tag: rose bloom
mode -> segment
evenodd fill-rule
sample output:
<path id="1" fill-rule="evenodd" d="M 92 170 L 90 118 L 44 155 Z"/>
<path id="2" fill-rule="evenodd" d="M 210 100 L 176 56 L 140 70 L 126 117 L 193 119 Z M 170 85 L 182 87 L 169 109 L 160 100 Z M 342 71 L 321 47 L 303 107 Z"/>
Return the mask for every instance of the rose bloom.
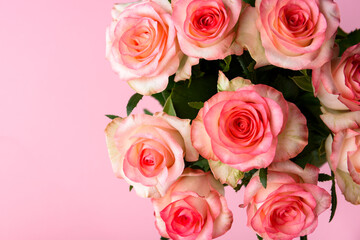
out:
<path id="1" fill-rule="evenodd" d="M 207 240 L 219 237 L 229 230 L 232 224 L 233 218 L 232 212 L 228 208 L 226 200 L 224 196 L 224 188 L 222 184 L 214 179 L 210 172 L 204 173 L 204 171 L 187 168 L 182 175 L 169 189 L 164 197 L 152 200 L 155 212 L 156 222 L 156 226 L 161 236 L 177 240 Z"/>
<path id="2" fill-rule="evenodd" d="M 306 119 L 295 105 L 285 100 L 282 93 L 269 86 L 260 84 L 241 87 L 236 91 L 223 91 L 216 94 L 204 103 L 204 107 L 199 112 L 196 118 L 193 120 L 191 128 L 191 138 L 193 145 L 204 158 L 224 163 L 241 171 L 248 171 L 255 168 L 264 168 L 270 165 L 274 161 L 282 161 L 290 159 L 300 153 L 307 144 L 308 134 L 306 123 Z"/>
<path id="3" fill-rule="evenodd" d="M 252 228 L 262 237 L 266 239 L 289 240 L 301 236 L 307 235 L 313 232 L 317 226 L 318 220 L 318 215 L 331 206 L 331 197 L 328 192 L 316 185 L 318 177 L 319 169 L 309 164 L 303 169 L 289 160 L 284 162 L 274 163 L 268 167 L 267 184 L 267 189 L 263 188 L 258 175 L 254 176 L 250 181 L 245 190 L 244 203 L 241 207 L 247 206 L 247 225 Z"/>
<path id="4" fill-rule="evenodd" d="M 360 43 L 347 49 L 341 57 L 335 58 L 325 64 L 320 68 L 314 69 L 312 74 L 313 84 L 315 91 L 315 95 L 318 97 L 322 104 L 328 108 L 336 110 L 343 110 L 360 111 Z"/>
<path id="5" fill-rule="evenodd" d="M 198 58 L 203 58 L 209 60 L 222 59 L 229 55 L 234 54 L 241 55 L 243 51 L 241 47 L 237 44 L 234 41 L 236 33 L 236 28 L 241 8 L 241 1 L 217 0 L 173 0 L 172 3 L 173 13 L 172 17 L 176 28 L 181 50 L 188 56 Z"/>
<path id="6" fill-rule="evenodd" d="M 255 8 L 248 6 L 242 14 L 239 20 L 239 29 L 237 42 L 249 51 L 251 55 L 256 61 L 258 67 L 270 64 L 277 66 L 294 70 L 318 68 L 331 59 L 332 55 L 332 49 L 337 30 L 340 20 L 338 6 L 331 0 L 302 0 L 298 1 L 290 0 L 256 0 L 256 4 Z"/>
<path id="7" fill-rule="evenodd" d="M 134 3 L 129 3 L 115 4 L 112 13 L 113 21 L 107 29 L 106 38 L 106 57 L 110 62 L 113 69 L 119 75 L 120 79 L 125 81 L 137 92 L 144 95 L 149 95 L 163 91 L 166 87 L 168 83 L 168 77 L 176 72 L 178 68 L 182 54 L 178 45 L 175 28 L 171 18 L 171 4 L 166 0 L 146 0 Z"/>
<path id="8" fill-rule="evenodd" d="M 182 119 L 162 113 L 155 113 L 154 116 L 143 114 L 131 115 L 126 118 L 116 118 L 110 123 L 105 130 L 108 150 L 113 170 L 117 177 L 124 179 L 133 186 L 139 196 L 144 197 L 159 197 L 164 195 L 167 189 L 181 174 L 184 168 L 184 158 L 189 161 L 196 161 L 198 158 L 198 154 L 191 144 L 190 135 L 190 120 L 186 119 Z"/>
<path id="9" fill-rule="evenodd" d="M 339 187 L 344 195 L 346 200 L 354 204 L 360 204 L 360 127 L 359 129 L 360 123 L 359 119 L 360 112 L 356 112 L 358 116 L 358 119 L 353 122 L 358 125 L 354 128 L 350 128 L 352 127 L 342 129 L 334 134 L 334 139 L 330 134 L 326 141 L 325 146 L 326 151 L 329 164 L 334 173 Z"/>

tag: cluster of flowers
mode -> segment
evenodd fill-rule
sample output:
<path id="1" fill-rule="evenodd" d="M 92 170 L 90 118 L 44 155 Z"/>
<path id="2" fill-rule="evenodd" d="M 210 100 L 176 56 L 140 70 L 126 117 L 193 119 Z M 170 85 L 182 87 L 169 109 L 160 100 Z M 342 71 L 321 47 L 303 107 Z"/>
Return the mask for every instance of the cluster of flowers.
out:
<path id="1" fill-rule="evenodd" d="M 246 184 L 244 200 L 240 207 L 247 207 L 248 226 L 265 239 L 291 239 L 309 234 L 316 229 L 318 215 L 331 206 L 331 195 L 317 185 L 319 169 L 309 164 L 302 168 L 290 160 L 300 154 L 308 143 L 309 136 L 306 118 L 295 104 L 286 100 L 281 92 L 272 87 L 262 84 L 255 84 L 239 76 L 229 81 L 223 72 L 219 72 L 216 93 L 201 105 L 195 119 L 182 119 L 169 113 L 159 112 L 152 115 L 134 114 L 124 118 L 116 117 L 106 128 L 107 145 L 113 169 L 117 177 L 122 178 L 132 185 L 139 196 L 151 199 L 155 210 L 156 226 L 162 237 L 174 239 L 211 239 L 222 235 L 230 229 L 233 219 L 224 196 L 224 184 L 236 188 L 245 173 L 253 173 Z M 172 74 L 175 82 L 192 78 L 192 67 L 199 64 L 200 59 L 211 60 L 225 59 L 229 55 L 242 55 L 246 50 L 256 62 L 255 68 L 270 65 L 292 70 L 312 69 L 312 82 L 315 95 L 322 104 L 322 119 L 332 132 L 325 142 L 326 154 L 337 181 L 347 200 L 355 204 L 360 203 L 360 44 L 348 48 L 341 57 L 337 58 L 339 50 L 334 43 L 340 20 L 337 5 L 331 0 L 256 0 L 253 7 L 249 1 L 234 0 L 171 0 L 144 0 L 133 3 L 115 4 L 112 13 L 113 21 L 107 31 L 107 44 L 106 55 L 114 71 L 138 93 L 144 95 L 152 95 L 165 90 Z M 187 167 L 192 163 L 204 160 L 208 163 L 211 172 Z"/>

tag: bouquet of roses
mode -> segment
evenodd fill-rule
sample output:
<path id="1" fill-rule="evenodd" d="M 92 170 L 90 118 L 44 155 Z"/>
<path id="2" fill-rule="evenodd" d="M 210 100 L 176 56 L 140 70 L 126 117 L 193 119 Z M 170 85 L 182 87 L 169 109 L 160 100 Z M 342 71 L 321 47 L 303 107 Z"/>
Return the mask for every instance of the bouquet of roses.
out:
<path id="1" fill-rule="evenodd" d="M 336 182 L 348 201 L 354 204 L 360 204 L 360 43 L 360 30 L 347 34 L 339 28 L 340 17 L 337 5 L 331 0 L 174 0 L 142 0 L 137 2 L 115 4 L 112 11 L 113 20 L 107 30 L 106 55 L 114 71 L 136 91 L 127 104 L 127 117 L 107 115 L 112 120 L 105 130 L 108 150 L 113 170 L 116 176 L 127 181 L 140 197 L 151 198 L 155 210 L 156 227 L 163 238 L 190 240 L 195 239 L 201 240 L 212 239 L 222 235 L 232 227 L 233 215 L 224 196 L 224 186 L 232 187 L 236 191 L 245 188 L 244 199 L 240 206 L 247 210 L 247 225 L 255 231 L 259 239 L 304 239 L 315 230 L 319 214 L 331 207 L 331 221 L 336 209 Z M 146 109 L 143 114 L 130 114 L 144 95 L 155 97 L 163 107 L 163 112 L 152 113 Z M 319 181 L 332 181 L 331 193 L 316 185 Z M 319 173 L 319 167 L 328 162 L 332 173 Z"/>

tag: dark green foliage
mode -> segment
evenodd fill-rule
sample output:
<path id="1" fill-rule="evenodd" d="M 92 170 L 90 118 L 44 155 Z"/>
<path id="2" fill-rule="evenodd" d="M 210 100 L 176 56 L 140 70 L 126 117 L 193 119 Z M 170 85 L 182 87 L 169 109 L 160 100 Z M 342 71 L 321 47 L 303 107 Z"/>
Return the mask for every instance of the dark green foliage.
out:
<path id="1" fill-rule="evenodd" d="M 204 158 L 201 156 L 200 156 L 198 161 L 194 162 L 185 162 L 185 167 L 189 167 L 193 169 L 200 169 L 204 171 L 205 172 L 206 172 L 210 171 L 210 167 L 208 163 L 208 160 Z"/>
<path id="2" fill-rule="evenodd" d="M 255 7 L 255 0 L 242 0 L 245 2 L 249 4 L 253 7 Z"/>
<path id="3" fill-rule="evenodd" d="M 143 109 L 144 113 L 148 115 L 152 115 L 154 114 L 147 109 Z"/>
<path id="4" fill-rule="evenodd" d="M 204 105 L 204 103 L 202 102 L 188 102 L 188 105 L 193 108 L 196 109 L 201 109 Z"/>
<path id="5" fill-rule="evenodd" d="M 163 110 L 163 112 L 167 113 L 167 114 L 172 116 L 176 116 L 176 111 L 175 111 L 172 99 L 172 94 L 170 94 L 165 103 Z"/>
<path id="6" fill-rule="evenodd" d="M 142 99 L 143 95 L 136 93 L 129 99 L 129 100 L 126 107 L 127 112 L 127 116 L 129 116 L 133 110 L 137 105 L 140 100 Z"/>
<path id="7" fill-rule="evenodd" d="M 346 33 L 343 31 L 338 31 L 336 42 L 339 46 L 339 56 L 341 56 L 346 49 L 360 42 L 360 29 L 357 29 L 353 31 L 346 36 L 345 37 Z"/>
<path id="8" fill-rule="evenodd" d="M 331 213 L 330 217 L 329 222 L 331 222 L 335 214 L 337 206 L 337 202 L 336 187 L 335 179 L 334 174 L 335 173 L 331 172 L 331 175 L 333 179 L 332 178 L 331 195 Z"/>
<path id="9" fill-rule="evenodd" d="M 258 171 L 257 169 L 253 169 L 253 170 L 246 172 L 245 172 L 244 176 L 241 180 L 241 183 L 237 185 L 234 189 L 236 192 L 240 190 L 243 187 L 241 186 L 245 186 L 246 187 L 250 181 L 253 175 Z"/>
<path id="10" fill-rule="evenodd" d="M 222 72 L 224 72 L 224 73 L 229 71 L 230 67 L 231 59 L 232 61 L 232 56 L 231 55 L 227 56 L 224 60 L 222 60 L 219 62 Z"/>
<path id="11" fill-rule="evenodd" d="M 261 168 L 259 171 L 259 172 L 260 181 L 265 189 L 267 186 L 267 168 Z"/>
<path id="12" fill-rule="evenodd" d="M 321 173 L 320 173 L 318 177 L 318 181 L 321 182 L 333 180 L 333 177 L 329 175 Z"/>
<path id="13" fill-rule="evenodd" d="M 116 115 L 104 115 L 110 119 L 114 119 L 120 117 Z"/>

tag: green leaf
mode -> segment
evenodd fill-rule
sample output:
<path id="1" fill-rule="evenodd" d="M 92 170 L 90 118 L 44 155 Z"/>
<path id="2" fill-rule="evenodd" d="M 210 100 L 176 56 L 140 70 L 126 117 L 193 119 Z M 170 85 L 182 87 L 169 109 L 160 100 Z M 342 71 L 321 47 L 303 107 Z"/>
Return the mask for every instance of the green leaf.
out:
<path id="1" fill-rule="evenodd" d="M 169 238 L 161 237 L 160 240 L 169 240 Z"/>
<path id="2" fill-rule="evenodd" d="M 187 103 L 192 102 L 204 102 L 217 93 L 217 74 L 207 74 L 201 77 L 192 76 L 192 84 L 188 87 L 189 80 L 185 81 L 177 82 L 174 87 L 172 93 L 172 99 L 174 107 L 178 117 L 185 119 L 193 119 L 198 115 L 198 110 L 192 107 Z"/>
<path id="3" fill-rule="evenodd" d="M 120 117 L 116 115 L 104 115 L 107 117 L 111 119 L 114 119 Z"/>
<path id="4" fill-rule="evenodd" d="M 331 175 L 333 179 L 332 178 L 331 195 L 331 213 L 330 217 L 329 222 L 331 222 L 335 214 L 337 205 L 337 199 L 336 190 L 336 186 L 335 179 L 333 171 L 332 170 Z"/>
<path id="5" fill-rule="evenodd" d="M 303 168 L 304 168 L 307 163 L 320 167 L 326 162 L 326 157 L 324 144 L 326 139 L 331 132 L 326 126 L 323 122 L 320 117 L 321 113 L 319 99 L 315 98 L 313 94 L 308 92 L 296 98 L 294 102 L 304 115 L 306 117 L 308 130 L 309 131 L 308 144 L 301 153 L 291 160 Z"/>
<path id="6" fill-rule="evenodd" d="M 320 173 L 318 176 L 318 181 L 321 182 L 333 180 L 333 177 L 327 174 Z"/>
<path id="7" fill-rule="evenodd" d="M 267 168 L 261 168 L 259 171 L 259 173 L 260 181 L 265 189 L 266 189 L 267 185 Z"/>
<path id="8" fill-rule="evenodd" d="M 198 161 L 194 162 L 185 162 L 185 168 L 188 167 L 192 168 L 193 169 L 200 169 L 204 171 L 205 172 L 206 172 L 210 171 L 210 167 L 207 159 L 206 159 L 201 156 L 200 156 Z"/>
<path id="9" fill-rule="evenodd" d="M 337 32 L 336 38 L 338 39 L 341 38 L 346 38 L 348 36 L 348 32 L 347 34 L 342 28 L 338 27 Z"/>
<path id="10" fill-rule="evenodd" d="M 243 1 L 249 4 L 253 7 L 255 7 L 255 0 L 245 0 Z"/>
<path id="11" fill-rule="evenodd" d="M 166 99 L 165 97 L 164 99 L 162 92 L 161 93 L 157 93 L 152 95 L 151 96 L 157 100 L 161 105 L 162 106 L 164 106 Z"/>
<path id="12" fill-rule="evenodd" d="M 309 92 L 313 92 L 313 90 L 311 80 L 309 76 L 304 75 L 302 76 L 296 76 L 290 77 L 295 83 L 298 87 L 305 91 Z"/>
<path id="13" fill-rule="evenodd" d="M 163 112 L 167 113 L 167 114 L 172 116 L 176 116 L 176 111 L 175 111 L 172 99 L 172 94 L 170 94 L 170 95 L 167 99 L 164 106 L 163 111 Z"/>
<path id="14" fill-rule="evenodd" d="M 223 73 L 224 71 L 224 73 L 229 71 L 230 67 L 231 59 L 232 61 L 232 56 L 230 55 L 228 56 L 224 59 L 219 62 L 221 63 L 219 63 L 222 70 Z"/>
<path id="15" fill-rule="evenodd" d="M 193 108 L 196 109 L 201 109 L 204 105 L 204 103 L 202 102 L 188 102 L 188 105 Z"/>
<path id="16" fill-rule="evenodd" d="M 300 240 L 307 240 L 307 235 L 303 236 L 302 237 L 301 235 Z"/>
<path id="17" fill-rule="evenodd" d="M 298 70 L 305 76 L 309 76 L 307 72 L 307 69 L 302 69 L 304 70 Z"/>
<path id="18" fill-rule="evenodd" d="M 143 109 L 144 113 L 148 115 L 152 115 L 151 116 L 154 114 L 147 109 Z"/>
<path id="19" fill-rule="evenodd" d="M 133 110 L 137 105 L 140 100 L 142 99 L 143 95 L 139 94 L 140 93 L 135 93 L 129 100 L 126 107 L 127 112 L 127 116 L 129 116 Z"/>
<path id="20" fill-rule="evenodd" d="M 175 75 L 173 75 L 169 77 L 169 81 L 167 86 L 165 90 L 159 93 L 158 93 L 151 95 L 154 98 L 162 105 L 160 106 L 164 106 L 167 99 L 171 93 L 174 86 L 174 79 Z"/>
<path id="21" fill-rule="evenodd" d="M 242 69 L 245 76 L 245 78 L 252 80 L 250 72 L 248 68 L 251 62 L 250 63 L 244 54 L 240 56 L 237 56 L 237 59 Z"/>
<path id="22" fill-rule="evenodd" d="M 259 240 L 263 240 L 263 238 L 257 234 L 256 235 L 258 239 Z"/>
<path id="23" fill-rule="evenodd" d="M 247 68 L 250 73 L 253 73 L 254 72 L 254 68 L 256 64 L 256 61 L 252 61 L 254 62 L 251 62 Z"/>
<path id="24" fill-rule="evenodd" d="M 243 185 L 244 186 L 246 187 L 250 181 L 253 175 L 258 171 L 257 169 L 253 169 L 253 170 L 246 172 L 245 172 L 244 176 L 241 180 L 241 184 L 239 184 L 234 188 L 235 192 L 239 191 Z"/>
<path id="25" fill-rule="evenodd" d="M 346 38 L 341 39 L 337 39 L 336 42 L 338 43 L 340 50 L 339 55 L 343 55 L 341 54 L 348 48 L 360 42 L 360 29 L 357 29 L 348 34 Z"/>
<path id="26" fill-rule="evenodd" d="M 321 143 L 320 147 L 318 149 L 318 154 L 319 162 L 324 163 L 327 161 L 326 155 L 326 151 L 325 146 L 326 139 L 324 138 Z"/>
<path id="27" fill-rule="evenodd" d="M 129 192 L 131 192 L 133 188 L 133 186 L 131 184 L 129 187 Z"/>

